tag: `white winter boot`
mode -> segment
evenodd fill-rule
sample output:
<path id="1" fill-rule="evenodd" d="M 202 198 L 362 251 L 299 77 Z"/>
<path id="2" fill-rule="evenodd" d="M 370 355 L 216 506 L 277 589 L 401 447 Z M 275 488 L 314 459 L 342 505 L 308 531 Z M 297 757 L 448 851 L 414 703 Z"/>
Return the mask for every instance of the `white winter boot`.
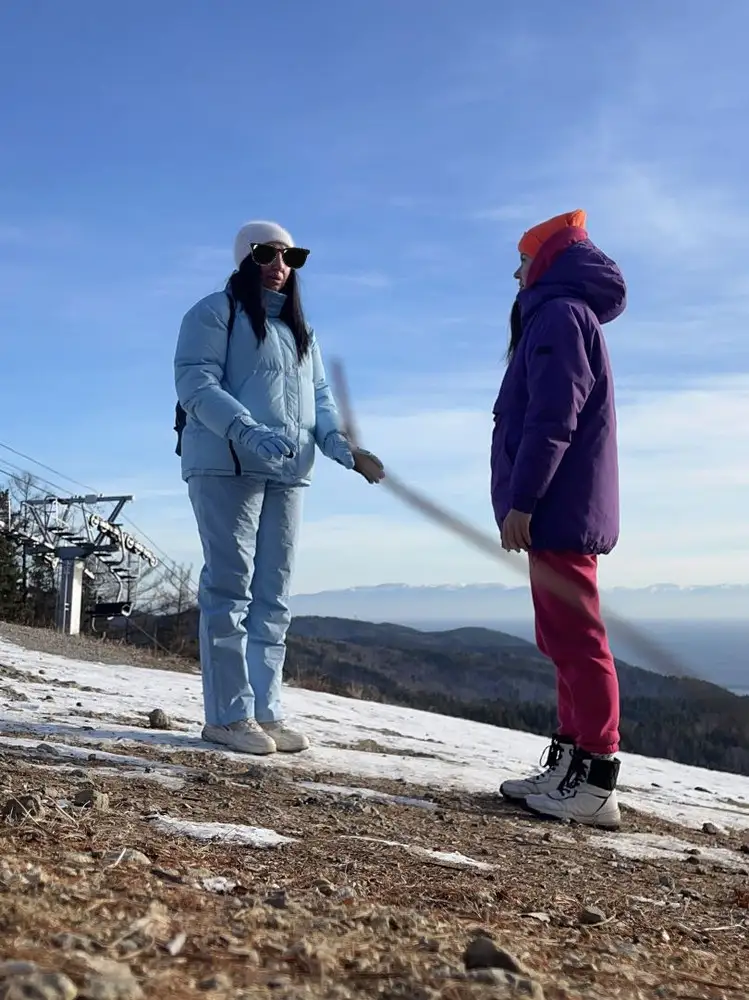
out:
<path id="1" fill-rule="evenodd" d="M 566 775 L 572 760 L 575 748 L 574 743 L 567 739 L 554 735 L 551 744 L 547 749 L 541 760 L 542 771 L 528 778 L 505 781 L 500 787 L 500 792 L 503 797 L 511 801 L 524 802 L 529 795 L 540 794 L 557 789 L 560 783 Z"/>
<path id="2" fill-rule="evenodd" d="M 226 726 L 205 726 L 202 732 L 202 737 L 205 741 L 222 745 L 237 752 L 255 755 L 268 755 L 276 752 L 277 747 L 273 739 L 258 724 L 255 720 L 246 719 Z"/>
<path id="3" fill-rule="evenodd" d="M 526 798 L 525 805 L 528 810 L 542 817 L 613 830 L 620 828 L 621 819 L 616 790 L 621 761 L 612 757 L 590 755 L 579 749 L 575 753 L 567 774 L 557 789 L 541 794 L 533 794 Z"/>
<path id="4" fill-rule="evenodd" d="M 261 730 L 272 739 L 278 751 L 284 753 L 293 753 L 305 751 L 310 748 L 310 741 L 305 735 L 289 727 L 283 722 L 260 723 Z"/>

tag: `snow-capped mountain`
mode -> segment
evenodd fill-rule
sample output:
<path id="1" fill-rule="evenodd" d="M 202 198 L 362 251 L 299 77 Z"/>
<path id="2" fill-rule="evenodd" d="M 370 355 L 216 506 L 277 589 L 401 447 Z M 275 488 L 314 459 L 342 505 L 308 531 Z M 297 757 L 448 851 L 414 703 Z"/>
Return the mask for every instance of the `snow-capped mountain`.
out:
<path id="1" fill-rule="evenodd" d="M 502 623 L 527 619 L 532 612 L 528 587 L 510 587 L 499 584 L 482 584 L 419 586 L 392 584 L 297 595 L 291 600 L 294 614 L 357 618 L 374 621 L 417 622 L 423 623 L 458 622 Z M 659 620 L 682 619 L 713 621 L 749 619 L 749 585 L 681 586 L 664 583 L 641 588 L 616 587 L 605 592 L 604 598 L 608 607 L 619 614 L 637 620 Z"/>

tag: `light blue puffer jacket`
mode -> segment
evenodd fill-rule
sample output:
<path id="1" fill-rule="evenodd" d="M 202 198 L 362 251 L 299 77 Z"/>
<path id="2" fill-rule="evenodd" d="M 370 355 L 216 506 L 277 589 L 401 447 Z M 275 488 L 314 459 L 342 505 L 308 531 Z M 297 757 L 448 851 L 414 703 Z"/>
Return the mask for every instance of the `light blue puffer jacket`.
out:
<path id="1" fill-rule="evenodd" d="M 279 317 L 285 298 L 284 294 L 264 290 L 267 338 L 259 345 L 249 319 L 238 304 L 231 336 L 226 335 L 230 308 L 227 292 L 213 293 L 192 306 L 182 321 L 174 362 L 177 396 L 188 417 L 182 438 L 182 477 L 186 480 L 195 475 L 237 475 L 232 447 L 243 475 L 266 478 L 291 485 L 309 485 L 317 446 L 324 450 L 327 436 L 341 430 L 341 421 L 325 373 L 320 351 L 313 332 L 309 354 L 300 365 L 292 332 Z M 294 444 L 294 457 L 264 460 L 239 444 L 230 445 L 229 431 L 239 421 L 260 423 L 287 436 Z"/>

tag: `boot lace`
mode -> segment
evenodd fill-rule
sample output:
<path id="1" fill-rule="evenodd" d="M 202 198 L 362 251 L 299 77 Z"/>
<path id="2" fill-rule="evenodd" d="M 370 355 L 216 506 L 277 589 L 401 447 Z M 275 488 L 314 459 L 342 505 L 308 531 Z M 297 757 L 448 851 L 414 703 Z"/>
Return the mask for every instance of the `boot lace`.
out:
<path id="1" fill-rule="evenodd" d="M 573 757 L 566 775 L 562 780 L 559 786 L 558 791 L 561 796 L 566 798 L 575 794 L 580 785 L 585 783 L 588 777 L 589 771 L 590 760 L 576 753 Z"/>
<path id="2" fill-rule="evenodd" d="M 553 737 L 550 745 L 543 752 L 539 762 L 541 767 L 547 770 L 551 770 L 558 766 L 563 757 L 564 751 L 562 745 L 558 739 Z"/>

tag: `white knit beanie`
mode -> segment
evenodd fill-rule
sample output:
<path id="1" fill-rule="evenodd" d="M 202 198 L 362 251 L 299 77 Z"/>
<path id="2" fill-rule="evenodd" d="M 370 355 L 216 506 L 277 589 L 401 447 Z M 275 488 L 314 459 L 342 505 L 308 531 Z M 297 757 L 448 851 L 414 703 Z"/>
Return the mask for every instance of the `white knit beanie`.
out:
<path id="1" fill-rule="evenodd" d="M 253 244 L 268 243 L 282 243 L 289 247 L 294 247 L 293 238 L 289 232 L 276 223 L 268 221 L 251 221 L 242 226 L 235 239 L 234 246 L 234 256 L 236 267 L 239 268 L 242 262 L 250 255 Z"/>

